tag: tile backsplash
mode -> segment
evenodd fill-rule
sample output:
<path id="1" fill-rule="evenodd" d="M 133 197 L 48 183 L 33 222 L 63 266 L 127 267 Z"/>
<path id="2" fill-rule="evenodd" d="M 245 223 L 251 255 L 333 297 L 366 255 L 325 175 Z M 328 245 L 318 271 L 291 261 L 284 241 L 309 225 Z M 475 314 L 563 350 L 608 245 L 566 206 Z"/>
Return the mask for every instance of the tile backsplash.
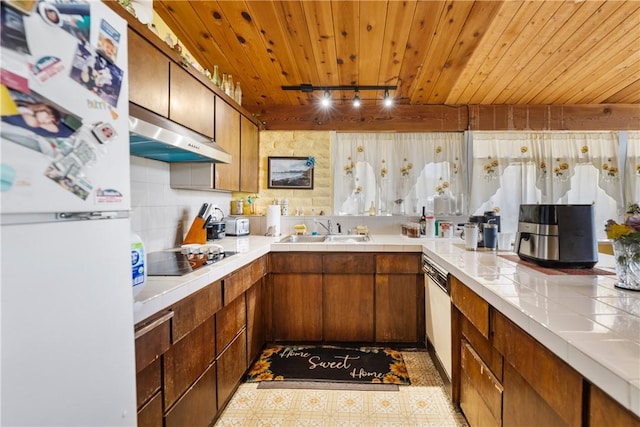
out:
<path id="1" fill-rule="evenodd" d="M 131 190 L 131 227 L 142 239 L 148 252 L 157 251 L 180 246 L 186 234 L 202 203 L 212 203 L 224 212 L 225 217 L 229 213 L 231 194 L 226 192 L 211 192 L 175 189 L 170 188 L 170 167 L 168 163 L 143 158 L 135 156 L 130 156 Z"/>

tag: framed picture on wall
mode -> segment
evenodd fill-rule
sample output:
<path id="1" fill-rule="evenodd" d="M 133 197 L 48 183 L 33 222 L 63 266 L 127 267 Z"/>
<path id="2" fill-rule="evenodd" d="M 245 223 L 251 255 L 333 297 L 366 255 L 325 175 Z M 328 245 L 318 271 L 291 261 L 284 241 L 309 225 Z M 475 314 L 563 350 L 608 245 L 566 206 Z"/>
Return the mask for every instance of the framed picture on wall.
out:
<path id="1" fill-rule="evenodd" d="M 310 163 L 308 157 L 268 157 L 268 188 L 281 189 L 313 189 L 314 180 L 313 169 L 313 163 Z"/>

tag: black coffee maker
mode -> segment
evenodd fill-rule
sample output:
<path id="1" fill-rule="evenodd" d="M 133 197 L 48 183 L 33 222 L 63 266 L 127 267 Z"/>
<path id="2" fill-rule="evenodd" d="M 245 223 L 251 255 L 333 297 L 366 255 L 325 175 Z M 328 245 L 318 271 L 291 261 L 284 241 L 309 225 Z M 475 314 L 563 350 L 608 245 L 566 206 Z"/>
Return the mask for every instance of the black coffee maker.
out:
<path id="1" fill-rule="evenodd" d="M 485 224 L 489 223 L 497 225 L 498 229 L 498 232 L 500 232 L 500 216 L 494 211 L 485 211 L 483 215 L 475 215 L 470 217 L 469 222 L 478 224 L 478 228 L 480 233 L 479 236 L 478 247 L 484 248 L 485 247 L 483 235 L 484 225 Z"/>

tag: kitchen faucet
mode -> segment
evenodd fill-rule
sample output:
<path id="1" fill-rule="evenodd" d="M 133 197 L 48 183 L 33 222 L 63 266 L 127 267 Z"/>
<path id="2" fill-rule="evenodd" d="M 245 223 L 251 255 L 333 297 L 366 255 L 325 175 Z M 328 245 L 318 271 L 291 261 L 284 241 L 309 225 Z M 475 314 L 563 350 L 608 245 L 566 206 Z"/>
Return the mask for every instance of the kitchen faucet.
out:
<path id="1" fill-rule="evenodd" d="M 324 228 L 327 232 L 329 235 L 333 234 L 332 228 L 332 224 L 331 220 L 327 220 L 327 224 L 326 226 L 321 222 L 317 219 L 314 219 L 314 223 L 318 224 Z"/>

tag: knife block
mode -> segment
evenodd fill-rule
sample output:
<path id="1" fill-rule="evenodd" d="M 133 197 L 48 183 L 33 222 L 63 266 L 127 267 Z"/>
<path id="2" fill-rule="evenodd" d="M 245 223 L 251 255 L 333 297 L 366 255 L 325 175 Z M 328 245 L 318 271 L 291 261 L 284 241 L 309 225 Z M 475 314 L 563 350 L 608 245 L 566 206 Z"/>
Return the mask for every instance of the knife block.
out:
<path id="1" fill-rule="evenodd" d="M 207 243 L 206 228 L 204 228 L 205 222 L 204 218 L 200 217 L 196 217 L 193 221 L 189 230 L 184 240 L 183 244 L 201 244 L 203 245 Z"/>

